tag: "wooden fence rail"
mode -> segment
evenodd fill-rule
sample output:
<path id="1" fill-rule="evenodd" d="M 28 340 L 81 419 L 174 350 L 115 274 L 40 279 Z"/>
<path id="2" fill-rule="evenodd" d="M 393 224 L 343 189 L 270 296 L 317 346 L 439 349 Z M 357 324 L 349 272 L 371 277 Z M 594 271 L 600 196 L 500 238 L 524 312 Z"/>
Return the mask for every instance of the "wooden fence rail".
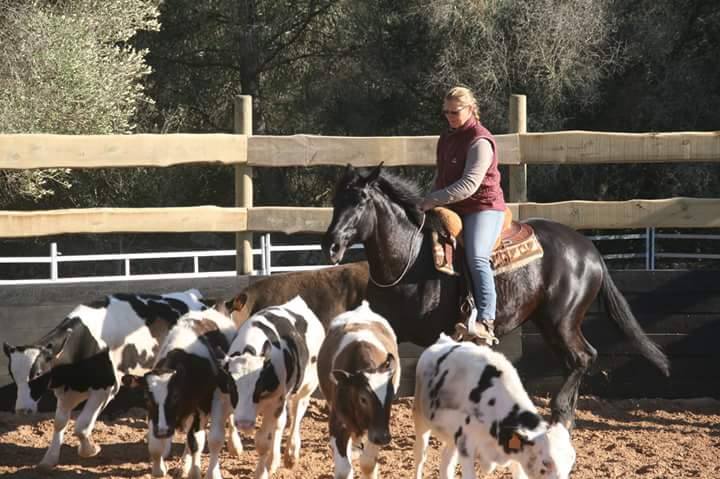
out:
<path id="1" fill-rule="evenodd" d="M 249 250 L 252 232 L 323 232 L 329 222 L 330 210 L 326 208 L 252 207 L 252 168 L 259 167 L 338 165 L 373 166 L 382 160 L 389 166 L 434 164 L 437 137 L 331 137 L 308 135 L 280 136 L 252 136 L 250 97 L 237 97 L 236 104 L 234 134 L 203 134 L 74 136 L 39 134 L 27 135 L 0 135 L 0 169 L 139 167 L 162 167 L 185 164 L 227 164 L 236 166 L 236 208 L 201 206 L 176 208 L 100 208 L 27 212 L 0 211 L 0 237 L 24 237 L 72 233 L 220 231 L 238 233 L 238 273 L 250 272 Z M 564 164 L 632 163 L 720 161 L 720 132 L 644 133 L 637 134 L 578 131 L 527 133 L 524 96 L 514 94 L 510 100 L 510 134 L 496 135 L 500 162 L 510 166 L 510 187 L 508 198 L 516 218 L 546 217 L 579 229 L 597 228 L 684 227 L 700 228 L 720 226 L 720 199 L 681 198 L 608 202 L 573 201 L 543 204 L 526 202 L 526 164 Z"/>
<path id="2" fill-rule="evenodd" d="M 327 229 L 332 213 L 331 208 L 287 207 L 256 207 L 248 208 L 205 206 L 162 208 L 99 208 L 24 212 L 14 211 L 0 211 L 0 237 L 29 237 L 70 233 L 153 232 L 240 232 L 299 233 L 322 233 Z M 543 217 L 557 221 L 576 229 L 617 229 L 654 227 L 711 228 L 720 227 L 720 199 L 673 198 L 658 200 L 637 200 L 606 202 L 574 201 L 551 203 L 531 203 L 509 204 L 514 217 L 520 219 Z"/>
<path id="3" fill-rule="evenodd" d="M 402 137 L 336 137 L 305 135 L 279 136 L 249 136 L 237 134 L 89 135 L 12 134 L 0 136 L 0 169 L 78 168 L 127 167 L 149 166 L 158 167 L 196 163 L 244 164 L 259 167 L 338 165 L 373 166 L 383 160 L 387 166 L 433 165 L 437 136 Z M 520 133 L 496 135 L 500 164 L 574 164 L 688 162 L 720 162 L 720 132 L 644 133 L 638 134 L 580 131 Z"/>

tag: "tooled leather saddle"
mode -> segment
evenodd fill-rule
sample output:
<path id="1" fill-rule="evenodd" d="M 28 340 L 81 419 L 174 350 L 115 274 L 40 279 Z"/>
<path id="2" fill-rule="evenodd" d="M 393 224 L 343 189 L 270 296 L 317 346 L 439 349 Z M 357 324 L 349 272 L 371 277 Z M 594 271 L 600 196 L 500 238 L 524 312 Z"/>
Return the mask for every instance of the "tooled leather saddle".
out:
<path id="1" fill-rule="evenodd" d="M 534 232 L 533 228 L 528 224 L 514 221 L 510 210 L 506 208 L 502 230 L 494 246 L 491 256 L 491 263 L 495 275 L 515 270 L 536 260 L 543 256 L 543 249 Z M 457 275 L 455 262 L 462 247 L 462 221 L 459 215 L 447 208 L 437 207 L 432 210 L 442 225 L 442 229 L 432 231 L 433 247 L 433 257 L 435 266 L 438 271 L 452 275 Z M 459 258 L 463 258 L 462 253 Z"/>

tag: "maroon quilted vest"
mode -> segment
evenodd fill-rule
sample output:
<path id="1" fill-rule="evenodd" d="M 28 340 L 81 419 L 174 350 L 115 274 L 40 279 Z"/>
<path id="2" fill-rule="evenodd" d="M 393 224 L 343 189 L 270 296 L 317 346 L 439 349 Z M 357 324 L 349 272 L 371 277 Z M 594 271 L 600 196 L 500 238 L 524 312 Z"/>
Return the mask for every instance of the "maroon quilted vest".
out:
<path id="1" fill-rule="evenodd" d="M 505 205 L 503 193 L 500 184 L 501 178 L 498 168 L 497 149 L 495 140 L 491 133 L 475 118 L 471 117 L 463 126 L 454 130 L 449 130 L 440 135 L 437 146 L 437 175 L 434 189 L 443 189 L 461 178 L 465 168 L 468 150 L 473 143 L 481 138 L 488 140 L 493 146 L 493 159 L 479 188 L 469 197 L 463 200 L 446 206 L 462 216 L 466 214 L 484 210 L 494 210 L 505 211 Z"/>

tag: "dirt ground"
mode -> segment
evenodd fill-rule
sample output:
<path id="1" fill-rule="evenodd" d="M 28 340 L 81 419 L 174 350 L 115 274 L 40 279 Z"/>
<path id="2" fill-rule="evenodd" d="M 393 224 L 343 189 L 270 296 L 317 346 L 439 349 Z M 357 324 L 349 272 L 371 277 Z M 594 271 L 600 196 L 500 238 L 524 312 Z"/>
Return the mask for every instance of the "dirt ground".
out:
<path id="1" fill-rule="evenodd" d="M 572 438 L 579 456 L 572 477 L 576 479 L 620 478 L 720 478 L 720 401 L 709 399 L 683 400 L 637 400 L 607 401 L 587 397 L 581 399 L 578 410 L 577 426 Z M 93 437 L 104 448 L 96 458 L 80 459 L 75 452 L 77 443 L 70 430 L 61 453 L 60 464 L 54 473 L 47 475 L 36 472 L 33 467 L 42 457 L 52 434 L 52 415 L 45 414 L 32 418 L 0 412 L 0 477 L 42 478 L 150 477 L 147 448 L 144 441 L 145 431 L 144 410 L 134 409 L 116 419 L 99 420 Z M 314 400 L 302 425 L 303 446 L 300 462 L 294 471 L 280 469 L 275 478 L 332 478 L 332 460 L 327 438 L 327 427 L 323 401 Z M 413 477 L 413 435 L 410 399 L 402 399 L 394 406 L 392 430 L 394 436 L 392 444 L 381 452 L 381 477 L 391 479 Z M 224 477 L 252 477 L 256 459 L 254 448 L 248 437 L 244 435 L 245 452 L 240 460 L 223 452 L 222 467 Z M 424 475 L 429 478 L 437 478 L 438 444 L 433 440 Z M 174 467 L 183 448 L 177 435 L 169 465 Z M 535 398 L 543 413 L 547 415 L 547 398 Z M 496 471 L 490 478 L 510 478 L 510 473 Z"/>

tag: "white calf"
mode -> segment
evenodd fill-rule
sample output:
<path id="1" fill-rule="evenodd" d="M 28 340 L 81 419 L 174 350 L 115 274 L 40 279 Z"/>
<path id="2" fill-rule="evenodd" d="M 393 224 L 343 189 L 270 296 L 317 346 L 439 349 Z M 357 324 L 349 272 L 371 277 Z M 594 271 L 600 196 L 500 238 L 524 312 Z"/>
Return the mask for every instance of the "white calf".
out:
<path id="1" fill-rule="evenodd" d="M 440 478 L 453 478 L 459 451 L 463 479 L 475 478 L 474 462 L 477 458 L 483 475 L 490 473 L 496 465 L 509 466 L 515 479 L 567 479 L 574 464 L 575 454 L 567 429 L 561 424 L 548 425 L 541 417 L 525 391 L 514 367 L 503 355 L 486 347 L 467 342 L 458 343 L 443 334 L 437 342 L 423 352 L 417 365 L 414 410 L 416 438 L 415 447 L 416 479 L 421 479 L 430 433 L 435 433 L 444 444 L 441 459 Z"/>

